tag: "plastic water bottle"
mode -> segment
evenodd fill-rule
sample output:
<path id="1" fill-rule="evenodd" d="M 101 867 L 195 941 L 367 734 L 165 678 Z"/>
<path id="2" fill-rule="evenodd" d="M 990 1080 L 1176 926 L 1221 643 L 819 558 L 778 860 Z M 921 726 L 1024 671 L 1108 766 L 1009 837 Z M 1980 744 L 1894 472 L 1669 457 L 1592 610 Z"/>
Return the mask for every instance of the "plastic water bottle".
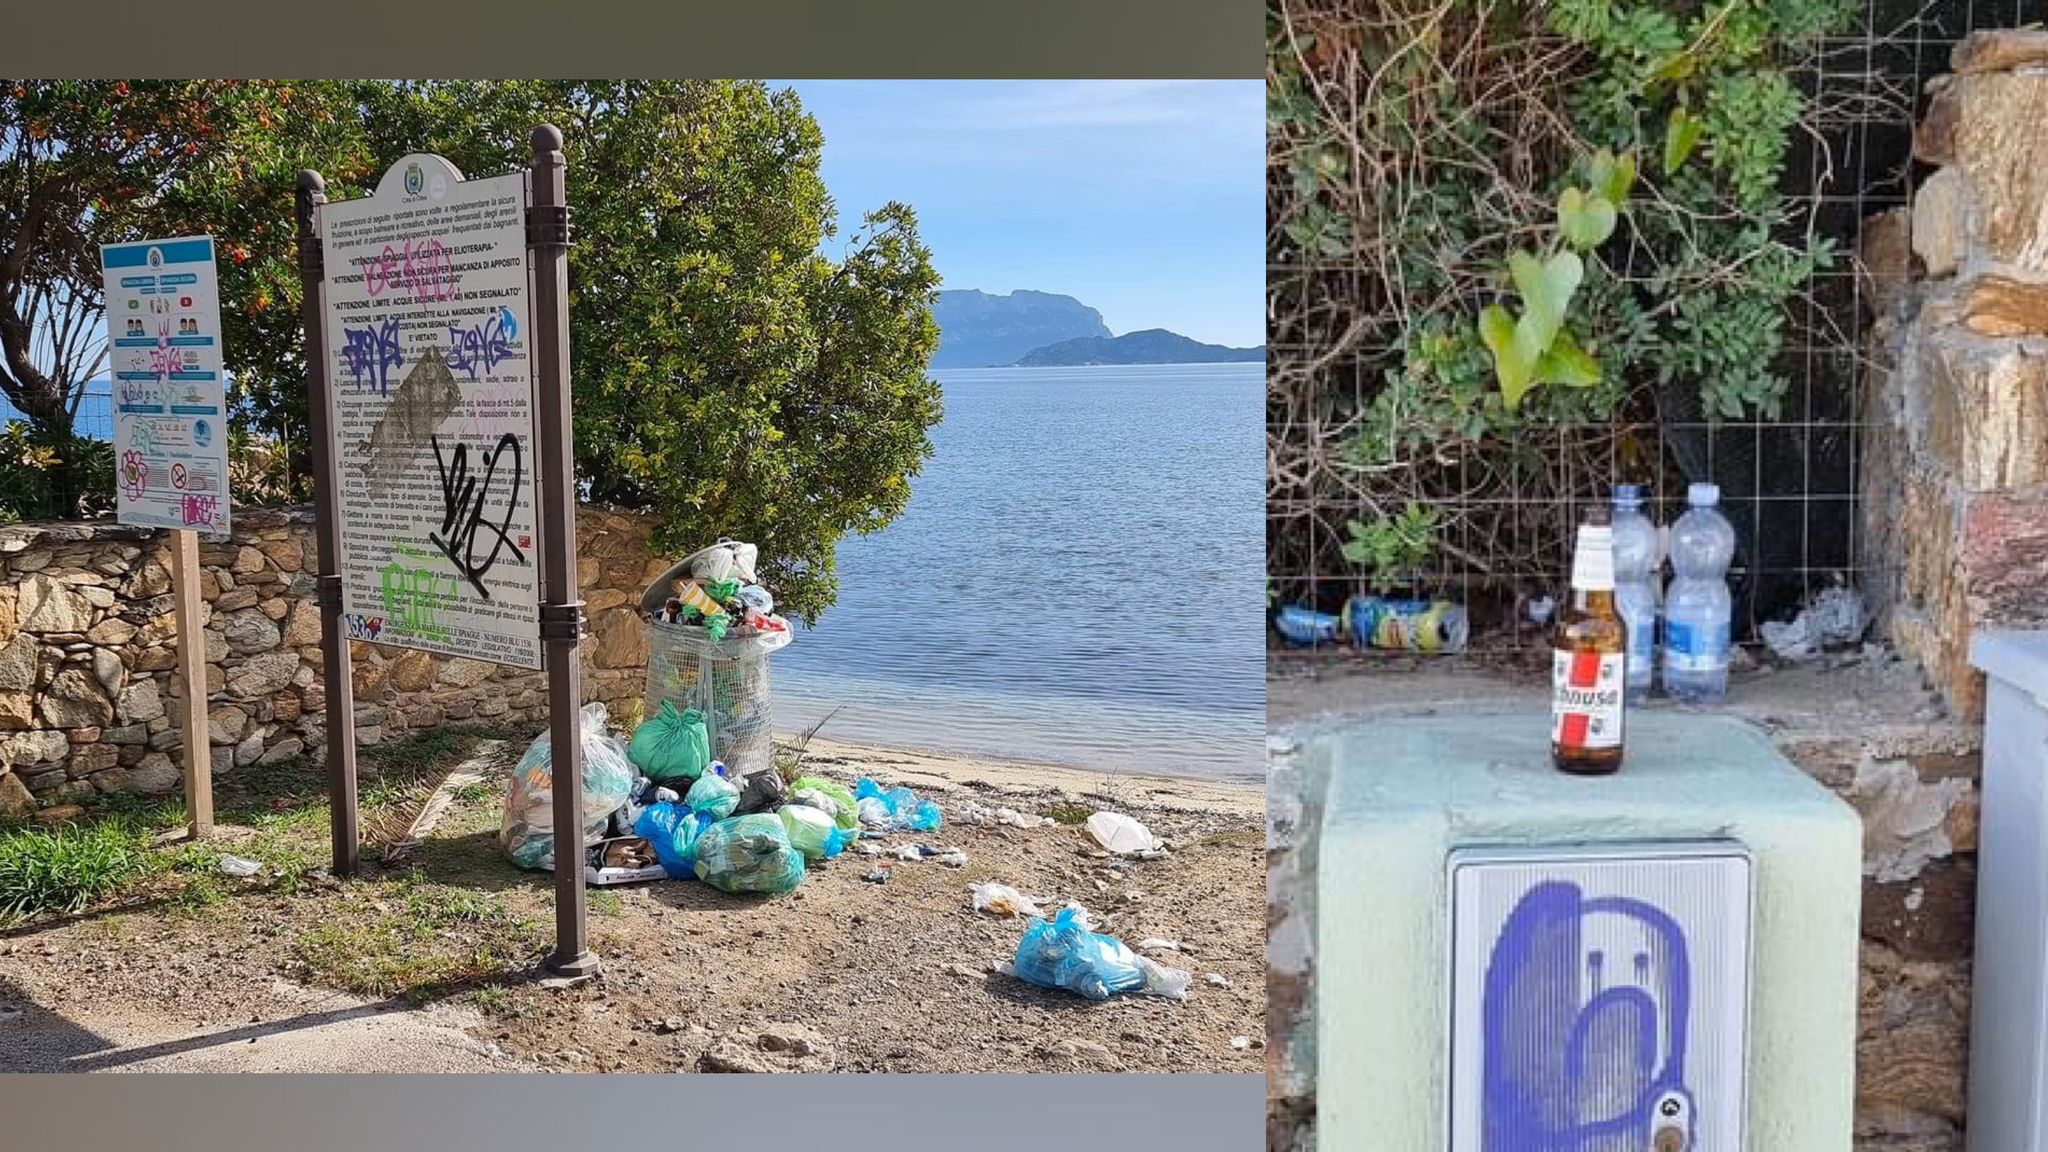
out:
<path id="1" fill-rule="evenodd" d="M 1694 483 L 1688 489 L 1689 509 L 1672 526 L 1669 548 L 1674 574 L 1664 605 L 1665 629 L 1662 662 L 1665 689 L 1674 697 L 1692 703 L 1712 703 L 1725 695 L 1729 659 L 1732 600 L 1725 577 L 1733 557 L 1735 541 L 1732 527 L 1718 510 L 1719 490 L 1715 484 Z"/>
<path id="2" fill-rule="evenodd" d="M 1640 487 L 1622 484 L 1614 489 L 1612 527 L 1616 605 L 1627 629 L 1626 694 L 1630 704 L 1641 704 L 1650 695 L 1654 677 L 1660 582 L 1657 532 L 1651 520 L 1643 513 Z"/>

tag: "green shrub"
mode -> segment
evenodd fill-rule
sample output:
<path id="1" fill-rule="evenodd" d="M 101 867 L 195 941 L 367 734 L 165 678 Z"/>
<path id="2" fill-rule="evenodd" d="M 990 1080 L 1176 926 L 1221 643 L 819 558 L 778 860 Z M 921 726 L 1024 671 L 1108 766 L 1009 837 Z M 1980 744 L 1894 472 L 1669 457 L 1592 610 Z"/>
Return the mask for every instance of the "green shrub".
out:
<path id="1" fill-rule="evenodd" d="M 24 827 L 0 829 L 0 923 L 13 923 L 41 914 L 63 914 L 78 912 L 95 900 L 116 890 L 123 882 L 147 868 L 148 835 L 127 819 L 112 819 L 51 829 Z"/>

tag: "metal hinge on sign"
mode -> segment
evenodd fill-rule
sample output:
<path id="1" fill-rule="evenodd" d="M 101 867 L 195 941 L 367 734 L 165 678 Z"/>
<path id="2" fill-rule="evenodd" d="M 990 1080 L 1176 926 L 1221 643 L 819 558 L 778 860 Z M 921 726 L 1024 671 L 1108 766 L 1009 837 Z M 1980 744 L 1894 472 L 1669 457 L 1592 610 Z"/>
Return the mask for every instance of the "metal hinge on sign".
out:
<path id="1" fill-rule="evenodd" d="M 540 629 L 542 641 L 555 640 L 578 640 L 585 634 L 586 615 L 584 601 L 579 600 L 560 604 L 543 604 L 539 606 Z"/>
<path id="2" fill-rule="evenodd" d="M 566 247 L 572 243 L 569 207 L 565 205 L 530 205 L 526 211 L 526 242 L 528 247 L 557 246 Z"/>
<path id="3" fill-rule="evenodd" d="M 343 593 L 341 576 L 335 575 L 321 575 L 317 579 L 317 597 L 319 606 L 324 609 L 341 610 L 343 603 Z"/>

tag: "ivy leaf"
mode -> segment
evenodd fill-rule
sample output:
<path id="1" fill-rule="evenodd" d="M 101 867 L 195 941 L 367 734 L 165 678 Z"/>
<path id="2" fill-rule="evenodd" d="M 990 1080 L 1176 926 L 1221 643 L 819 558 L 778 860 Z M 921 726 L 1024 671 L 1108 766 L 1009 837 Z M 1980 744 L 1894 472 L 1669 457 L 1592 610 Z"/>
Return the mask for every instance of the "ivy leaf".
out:
<path id="1" fill-rule="evenodd" d="M 1638 173 L 1634 152 L 1625 152 L 1618 157 L 1604 147 L 1596 153 L 1589 165 L 1590 192 L 1618 206 L 1626 202 Z"/>
<path id="2" fill-rule="evenodd" d="M 1516 325 L 1515 346 L 1532 366 L 1550 346 L 1561 327 L 1571 298 L 1583 278 L 1583 264 L 1576 254 L 1562 251 L 1544 263 L 1525 251 L 1518 251 L 1510 256 L 1510 274 L 1523 300 L 1525 311 Z"/>
<path id="3" fill-rule="evenodd" d="M 1663 169 L 1667 176 L 1673 174 L 1681 167 L 1697 145 L 1704 130 L 1704 122 L 1683 107 L 1674 107 L 1669 117 L 1663 151 Z"/>
<path id="4" fill-rule="evenodd" d="M 1617 213 L 1613 203 L 1601 194 L 1588 195 L 1575 187 L 1566 189 L 1559 199 L 1557 209 L 1560 228 L 1568 245 L 1581 250 L 1592 250 L 1611 236 L 1617 223 Z"/>
<path id="5" fill-rule="evenodd" d="M 1525 354 L 1518 345 L 1521 326 L 1511 314 L 1499 304 L 1486 306 L 1480 315 L 1479 332 L 1482 341 L 1492 353 L 1504 403 L 1511 410 L 1518 406 L 1522 397 L 1534 384 L 1533 377 L 1537 356 Z"/>
<path id="6" fill-rule="evenodd" d="M 1589 387 L 1601 383 L 1602 371 L 1599 362 L 1579 348 L 1568 332 L 1559 332 L 1548 350 L 1536 367 L 1537 382 L 1572 387 Z"/>

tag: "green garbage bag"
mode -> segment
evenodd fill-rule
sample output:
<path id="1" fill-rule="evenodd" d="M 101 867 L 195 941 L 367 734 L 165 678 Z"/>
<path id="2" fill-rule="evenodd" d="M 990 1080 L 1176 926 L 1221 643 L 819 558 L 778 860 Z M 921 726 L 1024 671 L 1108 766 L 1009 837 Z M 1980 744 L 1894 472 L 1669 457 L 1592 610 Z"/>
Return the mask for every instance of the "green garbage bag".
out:
<path id="1" fill-rule="evenodd" d="M 789 840 L 808 860 L 814 861 L 825 857 L 838 830 L 831 816 L 819 808 L 801 804 L 787 804 L 777 812 Z"/>
<path id="2" fill-rule="evenodd" d="M 708 733 L 702 713 L 695 709 L 678 712 L 672 702 L 664 701 L 659 712 L 642 723 L 632 736 L 628 749 L 629 758 L 650 780 L 696 779 L 711 762 Z"/>
<path id="3" fill-rule="evenodd" d="M 805 792 L 817 793 L 831 802 L 830 813 L 839 828 L 857 834 L 860 826 L 857 801 L 849 789 L 831 780 L 815 777 L 800 777 L 790 784 L 790 797 L 798 803 L 810 803 L 821 808 L 825 806 L 815 804 L 812 799 L 804 796 Z"/>
<path id="4" fill-rule="evenodd" d="M 791 891 L 802 883 L 805 873 L 804 855 L 790 843 L 781 819 L 771 814 L 752 814 L 719 821 L 704 831 L 696 840 L 696 876 L 702 881 L 729 893 L 752 892 L 779 893 Z"/>

